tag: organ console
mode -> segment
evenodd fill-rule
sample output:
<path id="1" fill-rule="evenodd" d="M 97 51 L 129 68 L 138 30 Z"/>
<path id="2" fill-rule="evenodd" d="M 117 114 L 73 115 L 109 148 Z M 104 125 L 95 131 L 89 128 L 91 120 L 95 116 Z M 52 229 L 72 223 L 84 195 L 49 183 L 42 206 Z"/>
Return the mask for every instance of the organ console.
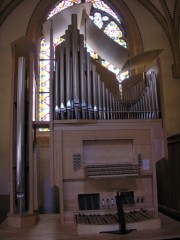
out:
<path id="1" fill-rule="evenodd" d="M 109 81 L 115 81 L 117 88 L 121 87 L 123 90 L 115 93 L 110 89 L 106 81 L 104 81 L 104 75 L 100 72 L 97 71 L 97 66 L 91 58 L 85 46 L 84 35 L 80 33 L 77 27 L 77 15 L 72 13 L 72 23 L 65 32 L 65 41 L 55 48 L 55 55 L 56 61 L 55 66 L 54 93 L 53 114 L 55 120 L 74 119 L 102 119 L 106 120 L 113 119 L 156 119 L 160 117 L 160 110 L 158 98 L 157 83 L 156 73 L 152 72 L 148 75 L 146 73 L 130 77 L 120 83 L 113 79 L 109 79 Z"/>

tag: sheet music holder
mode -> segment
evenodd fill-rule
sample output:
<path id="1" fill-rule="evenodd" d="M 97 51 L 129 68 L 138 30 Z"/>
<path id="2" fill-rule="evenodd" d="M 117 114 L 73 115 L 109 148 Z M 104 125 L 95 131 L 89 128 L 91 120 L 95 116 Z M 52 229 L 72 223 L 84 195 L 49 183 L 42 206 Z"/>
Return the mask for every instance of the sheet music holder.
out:
<path id="1" fill-rule="evenodd" d="M 118 216 L 119 230 L 111 231 L 104 231 L 99 233 L 105 233 L 118 234 L 122 235 L 127 234 L 137 229 L 128 229 L 127 231 L 126 227 L 125 214 L 123 210 L 123 196 L 118 194 L 120 193 L 118 191 L 116 197 L 117 212 Z"/>

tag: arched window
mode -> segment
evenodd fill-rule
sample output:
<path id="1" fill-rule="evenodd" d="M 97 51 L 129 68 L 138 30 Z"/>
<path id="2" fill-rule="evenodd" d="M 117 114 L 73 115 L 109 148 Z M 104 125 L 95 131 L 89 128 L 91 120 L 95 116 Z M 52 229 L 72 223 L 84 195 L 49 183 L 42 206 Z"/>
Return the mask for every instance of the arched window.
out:
<path id="1" fill-rule="evenodd" d="M 84 1 L 78 0 L 63 0 L 50 12 L 47 18 L 48 19 L 55 15 L 57 13 L 65 9 L 74 5 L 75 4 L 79 4 L 83 2 L 91 2 L 92 6 L 91 10 L 90 17 L 97 26 L 106 34 L 116 42 L 127 49 L 127 43 L 125 37 L 125 32 L 118 17 L 115 13 L 107 4 L 100 0 L 88 0 Z M 50 48 L 45 42 L 44 37 L 41 41 L 40 50 L 40 59 L 39 70 L 40 74 L 39 91 L 39 121 L 49 121 L 49 100 L 50 96 L 49 89 L 49 68 L 50 60 L 49 62 L 50 54 Z M 98 59 L 104 67 L 108 68 L 108 69 L 116 74 L 118 80 L 121 81 L 120 74 L 120 70 L 109 63 L 104 59 L 103 59 L 95 53 L 93 49 L 92 49 L 87 45 L 88 50 L 90 54 L 94 59 Z M 63 40 L 60 38 L 54 40 L 54 45 L 58 44 Z M 126 76 L 124 74 L 123 78 Z"/>

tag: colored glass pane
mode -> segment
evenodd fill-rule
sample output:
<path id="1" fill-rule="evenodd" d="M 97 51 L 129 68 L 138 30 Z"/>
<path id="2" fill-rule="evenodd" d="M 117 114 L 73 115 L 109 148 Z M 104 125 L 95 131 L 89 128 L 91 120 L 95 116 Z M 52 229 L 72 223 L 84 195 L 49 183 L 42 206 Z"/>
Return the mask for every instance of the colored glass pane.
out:
<path id="1" fill-rule="evenodd" d="M 49 45 L 48 47 L 45 43 L 45 39 L 43 39 L 41 40 L 40 49 L 40 59 L 49 59 L 50 54 L 50 50 Z"/>
<path id="2" fill-rule="evenodd" d="M 101 29 L 103 27 L 103 23 L 101 14 L 97 12 L 94 14 L 94 16 L 93 20 L 96 25 Z"/>
<path id="3" fill-rule="evenodd" d="M 125 72 L 124 72 L 121 74 L 120 75 L 121 81 L 124 80 L 124 79 L 129 77 L 129 72 L 127 71 Z"/>
<path id="4" fill-rule="evenodd" d="M 102 1 L 100 0 L 86 0 L 86 2 L 90 2 L 92 3 L 94 8 L 100 9 L 105 12 L 112 16 L 114 18 L 119 22 L 120 22 L 119 18 L 117 16 L 111 8 L 106 4 Z"/>
<path id="5" fill-rule="evenodd" d="M 102 19 L 102 21 L 108 21 L 109 19 L 109 17 L 107 16 L 103 16 Z"/>
<path id="6" fill-rule="evenodd" d="M 119 44 L 121 44 L 120 39 L 122 37 L 122 33 L 117 25 L 114 21 L 111 21 L 106 27 L 104 30 L 105 33 L 112 39 Z"/>
<path id="7" fill-rule="evenodd" d="M 69 7 L 75 5 L 73 4 L 77 4 L 81 3 L 81 0 L 64 0 L 60 2 L 50 13 L 48 17 L 48 19 L 50 18 L 57 13 Z"/>
<path id="8" fill-rule="evenodd" d="M 120 81 L 119 75 L 120 69 L 114 66 L 105 60 L 102 60 L 102 65 L 105 67 L 110 71 L 116 74 L 116 78 Z"/>
<path id="9" fill-rule="evenodd" d="M 94 59 L 98 59 L 98 56 L 96 52 L 87 44 L 87 52 L 89 52 L 91 57 Z"/>
<path id="10" fill-rule="evenodd" d="M 49 61 L 50 55 L 50 49 L 49 45 L 46 45 L 45 40 L 46 39 L 42 39 L 40 49 L 40 53 L 39 72 L 40 76 L 39 87 L 39 120 L 42 121 L 49 121 L 49 100 L 50 82 L 49 80 L 50 76 L 50 59 Z M 59 43 L 63 41 L 63 39 L 62 38 L 58 38 L 54 40 L 54 46 L 58 45 Z"/>
<path id="11" fill-rule="evenodd" d="M 48 93 L 39 93 L 39 121 L 49 121 L 49 114 L 50 98 L 50 94 Z"/>
<path id="12" fill-rule="evenodd" d="M 120 45 L 124 47 L 125 48 L 127 48 L 127 44 L 125 40 L 121 39 L 119 39 L 120 43 Z"/>
<path id="13" fill-rule="evenodd" d="M 40 78 L 39 91 L 42 92 L 46 92 L 48 91 L 49 93 L 49 77 L 50 67 L 49 60 L 41 60 L 40 63 Z"/>

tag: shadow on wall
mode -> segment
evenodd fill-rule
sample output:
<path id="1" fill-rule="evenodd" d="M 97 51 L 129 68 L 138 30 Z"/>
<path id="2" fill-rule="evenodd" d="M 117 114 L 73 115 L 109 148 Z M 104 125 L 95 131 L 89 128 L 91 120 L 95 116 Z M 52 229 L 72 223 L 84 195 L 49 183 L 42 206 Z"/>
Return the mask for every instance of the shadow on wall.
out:
<path id="1" fill-rule="evenodd" d="M 59 191 L 58 187 L 50 187 L 47 183 L 41 191 L 41 198 L 42 198 L 40 202 L 39 211 L 40 214 L 46 214 L 59 213 Z"/>
<path id="2" fill-rule="evenodd" d="M 0 224 L 5 220 L 10 209 L 10 196 L 8 195 L 0 195 Z"/>

